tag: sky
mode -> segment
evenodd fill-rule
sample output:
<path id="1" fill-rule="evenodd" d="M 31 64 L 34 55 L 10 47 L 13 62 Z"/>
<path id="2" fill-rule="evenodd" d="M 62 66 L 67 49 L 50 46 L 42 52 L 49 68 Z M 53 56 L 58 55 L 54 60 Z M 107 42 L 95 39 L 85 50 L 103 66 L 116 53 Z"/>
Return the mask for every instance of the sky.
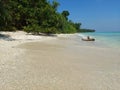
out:
<path id="1" fill-rule="evenodd" d="M 120 31 L 120 0 L 55 0 L 60 3 L 60 6 L 58 8 L 58 12 L 62 12 L 64 10 L 68 10 L 70 14 L 69 17 L 69 19 L 75 22 L 81 22 L 82 24 L 81 28 L 95 29 L 97 31 Z"/>

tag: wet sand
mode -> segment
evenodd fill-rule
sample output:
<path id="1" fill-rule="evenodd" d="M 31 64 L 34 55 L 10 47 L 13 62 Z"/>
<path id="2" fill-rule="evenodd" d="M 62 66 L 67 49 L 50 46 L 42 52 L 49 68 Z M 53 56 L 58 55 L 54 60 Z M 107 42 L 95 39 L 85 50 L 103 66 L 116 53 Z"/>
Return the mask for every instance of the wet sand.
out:
<path id="1" fill-rule="evenodd" d="M 0 86 L 0 90 L 119 90 L 120 88 L 120 51 L 109 48 L 90 46 L 85 46 L 76 41 L 75 42 L 73 38 L 66 38 L 62 37 L 54 40 L 48 40 L 40 42 L 35 42 L 23 44 L 15 47 L 16 48 L 25 51 L 21 55 L 17 55 L 14 59 L 8 62 L 7 63 L 4 67 L 1 73 L 0 83 L 2 83 Z"/>

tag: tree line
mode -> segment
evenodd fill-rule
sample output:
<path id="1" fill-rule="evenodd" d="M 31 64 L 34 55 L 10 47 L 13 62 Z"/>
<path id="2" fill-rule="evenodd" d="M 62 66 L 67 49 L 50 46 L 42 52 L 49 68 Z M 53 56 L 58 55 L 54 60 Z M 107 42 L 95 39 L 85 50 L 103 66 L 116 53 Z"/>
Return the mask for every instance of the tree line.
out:
<path id="1" fill-rule="evenodd" d="M 81 28 L 80 30 L 81 23 L 75 23 L 72 21 L 68 19 L 69 14 L 70 15 L 69 11 L 65 10 L 61 13 L 57 11 L 59 4 L 58 2 L 54 0 L 51 2 L 47 0 L 0 0 L 0 31 L 8 31 L 23 30 L 29 33 L 37 34 L 42 33 L 50 34 L 53 33 L 71 33 L 82 32 Z"/>

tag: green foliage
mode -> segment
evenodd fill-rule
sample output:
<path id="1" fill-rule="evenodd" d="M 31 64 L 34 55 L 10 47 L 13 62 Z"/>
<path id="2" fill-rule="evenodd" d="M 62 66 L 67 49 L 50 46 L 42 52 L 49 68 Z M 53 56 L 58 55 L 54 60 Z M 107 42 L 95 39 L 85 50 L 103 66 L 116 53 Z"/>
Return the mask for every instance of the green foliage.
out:
<path id="1" fill-rule="evenodd" d="M 76 33 L 76 31 L 75 27 L 68 23 L 63 31 L 63 33 Z"/>
<path id="2" fill-rule="evenodd" d="M 2 30 L 9 31 L 7 30 L 12 31 L 17 29 L 18 30 L 23 30 L 29 33 L 37 34 L 42 33 L 50 34 L 53 33 L 74 33 L 82 31 L 84 31 L 80 29 L 81 23 L 75 23 L 69 20 L 68 17 L 70 15 L 69 11 L 64 10 L 62 13 L 57 12 L 57 9 L 60 4 L 55 0 L 51 1 L 53 2 L 51 4 L 50 1 L 46 0 L 0 0 L 0 31 Z"/>
<path id="3" fill-rule="evenodd" d="M 95 32 L 95 30 L 91 29 L 79 29 L 78 32 Z"/>
<path id="4" fill-rule="evenodd" d="M 53 8 L 56 12 L 57 10 L 57 9 L 60 4 L 55 0 L 53 0 L 52 5 Z"/>
<path id="5" fill-rule="evenodd" d="M 8 2 L 3 0 L 4 1 L 0 1 L 0 30 L 8 30 L 6 29 L 10 30 L 11 28 L 10 24 L 12 23 L 10 23 L 12 19 L 9 13 L 9 9 L 8 11 L 6 4 L 7 5 Z"/>
<path id="6" fill-rule="evenodd" d="M 70 16 L 69 11 L 66 11 L 66 10 L 62 12 L 62 14 L 65 18 L 67 21 L 68 19 L 69 14 Z"/>
<path id="7" fill-rule="evenodd" d="M 38 33 L 42 31 L 42 28 L 39 26 L 35 24 L 31 24 L 33 25 L 25 26 L 24 27 L 24 31 L 28 32 L 26 33 L 38 34 L 40 34 Z"/>
<path id="8" fill-rule="evenodd" d="M 74 23 L 68 22 L 67 23 L 66 18 L 64 18 L 64 19 L 63 23 L 64 21 L 62 33 L 76 33 L 76 28 L 74 27 Z"/>
<path id="9" fill-rule="evenodd" d="M 75 23 L 74 25 L 77 31 L 80 29 L 81 23 Z"/>

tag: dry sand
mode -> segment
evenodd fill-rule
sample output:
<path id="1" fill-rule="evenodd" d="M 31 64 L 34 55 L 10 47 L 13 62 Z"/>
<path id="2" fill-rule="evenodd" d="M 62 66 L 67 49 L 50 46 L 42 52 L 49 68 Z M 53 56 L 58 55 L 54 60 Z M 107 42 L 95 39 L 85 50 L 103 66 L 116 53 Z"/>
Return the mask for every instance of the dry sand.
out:
<path id="1" fill-rule="evenodd" d="M 74 36 L 70 35 L 59 35 L 59 37 L 55 38 L 48 39 L 48 38 L 41 42 L 40 41 L 23 44 L 20 43 L 16 44 L 12 44 L 15 43 L 20 40 L 14 41 L 2 41 L 0 43 L 1 43 L 0 50 L 1 50 L 0 55 L 0 90 L 119 90 L 120 88 L 120 51 L 118 50 L 108 48 L 93 46 L 85 46 L 81 44 L 76 41 L 74 41 Z M 24 42 L 28 42 L 28 39 L 27 41 L 23 39 L 19 41 Z"/>

